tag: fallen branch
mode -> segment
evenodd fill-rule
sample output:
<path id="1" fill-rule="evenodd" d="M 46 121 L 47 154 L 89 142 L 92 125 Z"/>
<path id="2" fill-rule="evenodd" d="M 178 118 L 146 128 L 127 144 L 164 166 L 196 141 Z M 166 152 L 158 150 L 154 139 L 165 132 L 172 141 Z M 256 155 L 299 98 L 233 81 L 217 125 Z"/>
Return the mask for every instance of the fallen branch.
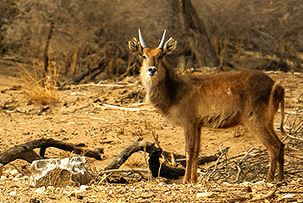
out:
<path id="1" fill-rule="evenodd" d="M 73 78 L 73 84 L 77 85 L 78 84 L 87 76 L 98 70 L 101 70 L 101 72 L 104 71 L 104 63 L 101 62 L 98 66 L 93 68 L 89 68 L 86 70 L 82 72 L 78 75 Z"/>
<path id="2" fill-rule="evenodd" d="M 117 106 L 104 103 L 105 104 L 101 104 L 104 106 L 115 109 L 130 111 L 155 111 L 155 109 L 147 109 L 133 108 L 129 108 Z"/>
<path id="3" fill-rule="evenodd" d="M 139 138 L 138 140 L 132 143 L 125 148 L 110 164 L 105 167 L 103 171 L 105 171 L 111 169 L 117 169 L 134 153 L 139 151 L 143 151 L 150 152 L 154 150 L 152 149 L 155 149 L 154 143 L 151 143 L 143 141 L 142 142 L 142 138 Z"/>
<path id="4" fill-rule="evenodd" d="M 41 139 L 28 142 L 24 144 L 18 145 L 15 146 L 4 152 L 0 154 L 0 164 L 1 162 L 4 166 L 5 165 L 17 159 L 21 159 L 25 160 L 30 163 L 31 163 L 35 160 L 43 159 L 47 148 L 50 147 L 54 147 L 63 150 L 73 152 L 73 153 L 83 155 L 88 157 L 92 157 L 98 160 L 101 160 L 101 155 L 99 154 L 103 153 L 103 149 L 93 150 L 84 149 L 76 145 L 69 143 L 67 143 L 49 138 L 51 139 Z M 40 152 L 39 155 L 35 152 L 32 150 L 36 148 L 40 148 Z"/>
<path id="5" fill-rule="evenodd" d="M 141 139 L 143 138 L 139 138 L 139 139 L 127 146 L 111 163 L 107 165 L 99 175 L 99 176 L 102 175 L 107 174 L 107 171 L 112 172 L 113 169 L 117 169 L 134 153 L 140 151 L 144 151 L 148 153 L 154 152 L 153 151 L 157 148 L 154 143 L 146 142 Z M 204 163 L 216 160 L 221 157 L 225 154 L 226 154 L 229 148 L 225 148 L 225 149 L 218 153 L 212 156 L 205 157 L 201 157 L 200 160 L 204 162 Z M 162 153 L 166 160 L 171 158 L 171 154 L 172 153 L 163 151 Z M 183 155 L 176 155 L 176 157 L 186 157 Z"/>

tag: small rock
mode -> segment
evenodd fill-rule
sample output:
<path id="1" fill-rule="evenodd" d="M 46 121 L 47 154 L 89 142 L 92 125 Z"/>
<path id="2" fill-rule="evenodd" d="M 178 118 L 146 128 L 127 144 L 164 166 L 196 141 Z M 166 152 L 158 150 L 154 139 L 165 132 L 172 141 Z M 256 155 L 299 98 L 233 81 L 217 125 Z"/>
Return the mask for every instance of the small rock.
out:
<path id="1" fill-rule="evenodd" d="M 18 173 L 15 177 L 16 179 L 20 179 L 23 175 L 20 173 Z"/>
<path id="2" fill-rule="evenodd" d="M 227 186 L 227 187 L 232 185 L 232 184 L 227 182 L 223 182 L 223 186 Z"/>
<path id="3" fill-rule="evenodd" d="M 31 203 L 42 203 L 42 201 L 41 201 L 37 198 L 33 198 L 28 201 Z"/>
<path id="4" fill-rule="evenodd" d="M 297 194 L 288 194 L 284 195 L 284 196 L 279 198 L 278 201 L 282 201 L 285 200 L 286 202 L 291 201 L 293 201 L 296 195 Z"/>
<path id="5" fill-rule="evenodd" d="M 248 182 L 246 181 L 239 184 L 242 186 L 247 186 L 251 185 L 251 182 Z"/>
<path id="6" fill-rule="evenodd" d="M 303 184 L 303 179 L 301 178 L 300 178 L 296 181 L 300 184 Z"/>
<path id="7" fill-rule="evenodd" d="M 79 194 L 77 194 L 76 198 L 80 200 L 81 200 L 85 197 Z"/>
<path id="8" fill-rule="evenodd" d="M 62 187 L 83 185 L 88 184 L 92 179 L 91 175 L 87 171 L 84 165 L 86 161 L 84 157 L 74 157 L 70 159 L 69 158 L 61 159 L 50 159 L 38 160 L 34 161 L 31 165 L 32 176 L 34 180 L 35 187 L 47 186 Z"/>
<path id="9" fill-rule="evenodd" d="M 252 187 L 250 186 L 246 186 L 243 190 L 243 192 L 250 193 L 252 192 Z"/>
<path id="10" fill-rule="evenodd" d="M 68 195 L 71 197 L 75 197 L 76 196 L 76 192 L 72 192 Z M 68 193 L 68 192 L 67 191 L 67 193 Z"/>
<path id="11" fill-rule="evenodd" d="M 11 196 L 13 196 L 17 194 L 17 192 L 15 191 L 13 191 L 8 194 Z"/>
<path id="12" fill-rule="evenodd" d="M 14 169 L 10 171 L 10 175 L 14 176 L 14 177 L 18 174 L 19 174 L 18 170 Z"/>
<path id="13" fill-rule="evenodd" d="M 40 194 L 44 192 L 45 191 L 45 187 L 43 186 L 35 190 L 36 193 L 40 193 Z"/>
<path id="14" fill-rule="evenodd" d="M 285 199 L 292 199 L 297 195 L 293 194 L 287 194 L 281 198 Z"/>
<path id="15" fill-rule="evenodd" d="M 53 186 L 48 186 L 47 189 L 50 190 L 54 190 L 56 188 Z"/>
<path id="16" fill-rule="evenodd" d="M 81 185 L 80 188 L 80 192 L 83 192 L 89 189 L 90 189 L 90 187 L 86 185 Z"/>
<path id="17" fill-rule="evenodd" d="M 197 193 L 197 198 L 204 197 L 208 198 L 212 198 L 216 196 L 217 196 L 217 194 L 212 192 L 207 192 L 203 193 Z"/>

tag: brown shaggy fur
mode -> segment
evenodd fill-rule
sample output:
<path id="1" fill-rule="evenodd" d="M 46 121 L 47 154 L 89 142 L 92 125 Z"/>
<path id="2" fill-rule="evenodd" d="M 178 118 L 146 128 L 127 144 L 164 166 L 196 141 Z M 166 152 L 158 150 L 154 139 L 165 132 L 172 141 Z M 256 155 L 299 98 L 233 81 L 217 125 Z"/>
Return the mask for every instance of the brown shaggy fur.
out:
<path id="1" fill-rule="evenodd" d="M 175 124 L 183 127 L 185 136 L 185 146 L 187 159 L 186 170 L 183 182 L 197 182 L 197 173 L 198 157 L 200 149 L 201 127 L 218 128 L 228 128 L 242 124 L 253 134 L 259 137 L 268 150 L 270 158 L 270 165 L 267 177 L 267 181 L 273 181 L 277 164 L 279 165 L 278 170 L 278 181 L 283 180 L 284 162 L 284 145 L 280 140 L 275 132 L 273 127 L 274 115 L 281 104 L 282 119 L 281 124 L 281 130 L 283 133 L 284 103 L 284 89 L 273 81 L 269 76 L 259 71 L 239 71 L 207 76 L 181 76 L 177 75 L 172 67 L 165 62 L 165 55 L 170 54 L 176 47 L 176 41 L 171 38 L 166 42 L 163 49 L 155 48 L 156 49 L 144 48 L 140 44 L 134 37 L 129 43 L 129 47 L 132 52 L 143 57 L 143 62 L 141 70 L 141 77 L 147 92 L 147 99 L 158 109 Z M 155 73 L 149 73 L 150 66 L 156 69 Z"/>

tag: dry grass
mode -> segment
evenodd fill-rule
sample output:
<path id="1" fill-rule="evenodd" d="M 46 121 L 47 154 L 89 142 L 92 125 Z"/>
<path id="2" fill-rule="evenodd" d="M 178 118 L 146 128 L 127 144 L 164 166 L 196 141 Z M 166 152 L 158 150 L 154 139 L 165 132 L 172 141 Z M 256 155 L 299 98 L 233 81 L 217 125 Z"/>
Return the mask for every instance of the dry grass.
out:
<path id="1" fill-rule="evenodd" d="M 22 65 L 20 65 L 21 69 L 26 73 L 22 76 L 25 82 L 24 94 L 26 99 L 31 103 L 38 105 L 47 105 L 55 103 L 59 101 L 60 99 L 56 87 L 57 81 L 58 83 L 59 71 L 55 62 L 53 62 L 49 61 L 49 72 L 44 75 L 46 75 L 43 79 L 38 79 L 38 74 L 39 72 L 43 72 L 43 65 L 33 65 L 33 73 L 31 73 Z"/>

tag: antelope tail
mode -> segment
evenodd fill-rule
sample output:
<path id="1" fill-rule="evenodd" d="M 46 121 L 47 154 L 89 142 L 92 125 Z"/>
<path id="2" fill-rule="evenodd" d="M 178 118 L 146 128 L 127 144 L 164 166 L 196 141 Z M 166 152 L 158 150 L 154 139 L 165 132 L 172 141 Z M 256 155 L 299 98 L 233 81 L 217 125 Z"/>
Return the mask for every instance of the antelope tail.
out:
<path id="1" fill-rule="evenodd" d="M 284 99 L 285 91 L 283 87 L 276 83 L 275 83 L 272 88 L 272 90 L 270 98 L 270 105 L 274 105 L 272 107 L 273 113 L 276 113 L 280 104 L 281 116 L 280 130 L 284 136 L 286 133 L 284 127 L 284 119 L 285 113 L 284 115 L 285 105 L 285 101 Z"/>

